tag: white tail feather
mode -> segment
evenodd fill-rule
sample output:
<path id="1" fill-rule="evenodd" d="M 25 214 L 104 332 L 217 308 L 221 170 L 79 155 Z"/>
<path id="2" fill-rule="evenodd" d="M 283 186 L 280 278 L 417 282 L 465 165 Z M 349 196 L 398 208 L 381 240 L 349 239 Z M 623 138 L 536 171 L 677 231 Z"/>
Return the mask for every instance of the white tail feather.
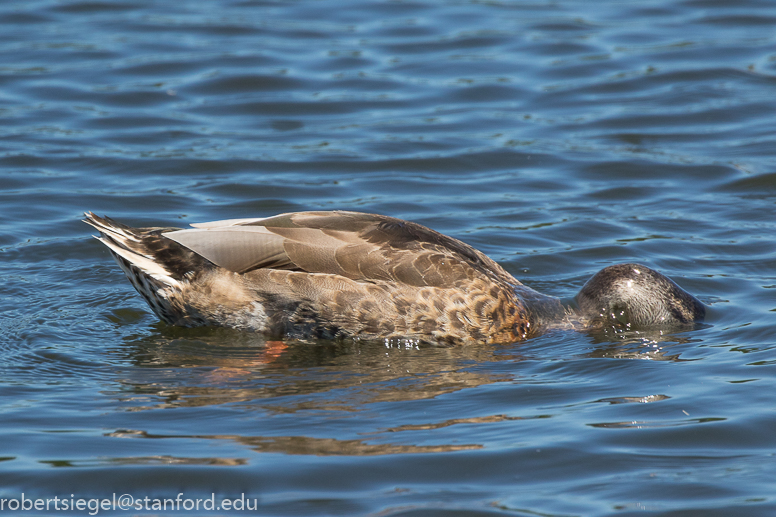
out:
<path id="1" fill-rule="evenodd" d="M 95 236 L 95 238 L 104 244 L 114 253 L 140 269 L 146 274 L 152 278 L 164 284 L 180 288 L 181 284 L 169 275 L 171 274 L 157 263 L 144 256 L 110 241 L 109 239 Z M 131 239 L 136 241 L 138 239 Z"/>

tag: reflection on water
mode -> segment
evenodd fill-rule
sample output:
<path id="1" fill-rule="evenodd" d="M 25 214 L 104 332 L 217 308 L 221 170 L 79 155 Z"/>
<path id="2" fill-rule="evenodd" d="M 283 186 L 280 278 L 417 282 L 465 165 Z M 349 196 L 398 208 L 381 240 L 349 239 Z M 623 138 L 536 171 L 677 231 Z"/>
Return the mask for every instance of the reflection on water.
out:
<path id="1" fill-rule="evenodd" d="M 41 461 L 41 463 L 50 465 L 53 467 L 85 467 L 90 468 L 104 466 L 143 465 L 155 466 L 156 465 L 194 465 L 217 466 L 238 466 L 247 464 L 246 460 L 237 458 L 203 458 L 177 457 L 161 455 L 162 456 L 142 457 L 114 457 L 101 459 L 79 460 L 63 460 Z M 107 436 L 124 437 L 120 430 L 116 433 L 112 433 Z"/>
<path id="2" fill-rule="evenodd" d="M 510 374 L 476 371 L 471 366 L 505 361 L 511 363 L 522 361 L 521 345 L 441 346 L 353 340 L 331 341 L 267 341 L 261 336 L 225 329 L 185 329 L 172 327 L 159 323 L 160 331 L 134 343 L 128 342 L 126 358 L 138 368 L 123 373 L 119 380 L 120 390 L 103 392 L 129 404 L 124 406 L 133 411 L 159 408 L 248 402 L 264 409 L 289 412 L 313 409 L 352 411 L 366 404 L 390 401 L 409 401 L 435 397 L 459 390 L 506 381 L 520 383 L 521 379 Z M 593 348 L 586 352 L 577 351 L 575 357 L 683 361 L 680 351 L 671 352 L 675 347 L 701 342 L 687 334 L 637 331 L 619 332 L 613 335 L 601 331 L 591 334 Z M 301 399 L 291 404 L 283 399 L 282 410 L 276 406 L 276 398 L 295 396 Z M 331 394 L 325 398 L 304 399 L 303 394 Z"/>
<path id="3" fill-rule="evenodd" d="M 591 339 L 591 343 L 598 345 L 588 356 L 593 357 L 627 359 L 641 359 L 663 361 L 684 361 L 689 360 L 681 358 L 681 352 L 670 352 L 679 345 L 689 345 L 703 341 L 693 337 L 692 331 L 670 333 L 658 330 L 642 331 L 608 332 L 595 331 L 587 333 Z"/>
<path id="4" fill-rule="evenodd" d="M 156 331 L 126 344 L 127 360 L 134 365 L 115 380 L 119 389 L 103 391 L 104 395 L 116 400 L 125 411 L 154 411 L 177 408 L 194 408 L 215 405 L 234 405 L 269 416 L 329 412 L 336 419 L 343 413 L 357 415 L 375 405 L 386 404 L 397 405 L 447 396 L 457 392 L 506 383 L 514 385 L 534 383 L 533 376 L 522 377 L 512 369 L 522 361 L 535 361 L 521 352 L 521 345 L 441 346 L 351 340 L 270 342 L 259 336 L 226 329 L 183 329 L 156 324 Z M 451 418 L 438 414 L 419 422 L 380 426 L 376 429 L 356 430 L 357 438 L 322 437 L 300 434 L 295 426 L 290 434 L 267 435 L 239 434 L 163 434 L 141 429 L 121 429 L 104 434 L 109 437 L 181 440 L 229 440 L 254 452 L 325 456 L 334 455 L 354 456 L 450 452 L 485 448 L 485 443 L 467 440 L 420 445 L 413 443 L 416 434 L 455 427 L 468 428 L 555 417 L 557 410 L 550 409 L 526 414 L 481 414 L 469 417 Z M 631 332 L 612 335 L 600 332 L 592 350 L 576 353 L 577 360 L 602 358 L 683 361 L 680 350 L 670 354 L 671 349 L 694 342 L 685 335 L 667 335 Z M 662 402 L 672 397 L 662 394 L 608 397 L 586 402 L 617 404 Z M 662 420 L 650 424 L 643 420 L 620 423 L 587 423 L 592 427 L 660 427 L 710 421 L 693 419 L 676 424 Z M 196 462 L 221 461 L 225 464 L 243 464 L 235 459 L 195 458 Z M 133 458 L 120 458 L 115 461 L 133 461 Z M 152 461 L 144 457 L 137 462 Z"/>
<path id="5" fill-rule="evenodd" d="M 497 347 L 445 347 L 426 345 L 348 340 L 325 342 L 288 341 L 279 346 L 260 337 L 226 329 L 207 329 L 196 339 L 173 337 L 193 331 L 168 327 L 166 332 L 150 336 L 128 348 L 128 357 L 138 368 L 126 373 L 119 381 L 123 389 L 110 393 L 124 402 L 133 402 L 132 410 L 245 402 L 251 402 L 265 409 L 289 412 L 308 409 L 355 410 L 364 404 L 389 401 L 407 401 L 430 398 L 459 390 L 512 379 L 509 375 L 472 371 L 470 366 L 497 360 L 520 360 L 518 349 L 496 355 Z M 284 400 L 281 408 L 276 408 L 274 399 L 295 395 L 301 399 L 293 405 Z M 334 392 L 339 395 L 307 400 L 301 395 Z M 155 368 L 149 383 L 143 381 L 149 374 L 147 367 Z M 140 402 L 158 401 L 148 407 Z"/>
<path id="6" fill-rule="evenodd" d="M 425 446 L 381 444 L 372 444 L 362 440 L 341 440 L 329 438 L 315 438 L 303 436 L 281 436 L 277 437 L 210 435 L 155 435 L 140 431 L 118 430 L 105 436 L 159 439 L 181 439 L 232 440 L 256 452 L 325 456 L 339 455 L 354 456 L 417 453 L 447 452 L 464 450 L 481 449 L 483 445 L 447 445 Z M 244 461 L 231 459 L 222 460 L 224 464 L 239 465 Z"/>

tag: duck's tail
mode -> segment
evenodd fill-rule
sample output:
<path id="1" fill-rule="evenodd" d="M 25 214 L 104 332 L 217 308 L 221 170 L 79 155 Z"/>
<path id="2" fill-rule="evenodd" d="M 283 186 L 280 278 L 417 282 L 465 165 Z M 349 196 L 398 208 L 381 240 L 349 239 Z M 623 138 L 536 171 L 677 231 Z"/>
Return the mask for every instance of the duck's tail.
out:
<path id="1" fill-rule="evenodd" d="M 83 221 L 99 231 L 101 235 L 94 237 L 107 246 L 119 265 L 137 290 L 146 296 L 151 288 L 155 291 L 169 287 L 175 287 L 180 288 L 180 281 L 175 278 L 176 274 L 158 260 L 148 239 L 150 232 L 145 229 L 136 229 L 106 217 L 100 217 L 91 212 L 86 212 Z M 153 235 L 158 239 L 161 235 Z"/>
<path id="2" fill-rule="evenodd" d="M 100 234 L 97 239 L 107 246 L 111 253 L 134 287 L 140 293 L 157 316 L 168 323 L 174 324 L 180 320 L 180 310 L 172 300 L 181 292 L 187 273 L 176 266 L 180 263 L 178 250 L 171 250 L 170 246 L 180 248 L 178 244 L 160 235 L 168 229 L 139 229 L 130 227 L 106 217 L 100 217 L 88 211 L 83 221 L 98 230 Z"/>

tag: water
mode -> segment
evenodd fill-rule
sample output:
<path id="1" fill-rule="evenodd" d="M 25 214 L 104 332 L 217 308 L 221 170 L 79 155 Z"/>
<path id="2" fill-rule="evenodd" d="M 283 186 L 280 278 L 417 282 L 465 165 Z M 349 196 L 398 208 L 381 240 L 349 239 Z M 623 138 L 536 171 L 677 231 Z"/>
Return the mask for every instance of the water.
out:
<path id="1" fill-rule="evenodd" d="M 261 515 L 704 515 L 773 515 L 776 511 L 775 224 L 776 174 L 776 4 L 754 0 L 540 1 L 313 1 L 122 1 L 19 0 L 0 3 L 0 444 L 0 499 L 109 499 L 127 494 L 140 500 L 140 508 L 99 507 L 100 515 L 192 515 L 181 506 L 153 509 L 153 499 L 243 499 Z M 79 217 L 87 209 L 136 225 L 177 225 L 298 210 L 334 208 L 375 212 L 414 220 L 477 246 L 537 291 L 571 297 L 591 275 L 609 263 L 637 261 L 666 273 L 710 306 L 707 326 L 680 334 L 558 332 L 508 346 L 389 348 L 379 343 L 323 342 L 269 346 L 256 336 L 215 329 L 175 329 L 159 323 Z M 237 512 L 223 508 L 198 514 L 227 515 Z"/>

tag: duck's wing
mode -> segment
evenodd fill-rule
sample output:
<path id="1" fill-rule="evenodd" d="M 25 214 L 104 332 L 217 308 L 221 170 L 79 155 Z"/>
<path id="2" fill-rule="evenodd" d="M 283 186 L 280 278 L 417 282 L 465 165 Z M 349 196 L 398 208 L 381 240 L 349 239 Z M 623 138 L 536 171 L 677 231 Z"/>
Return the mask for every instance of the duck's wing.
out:
<path id="1" fill-rule="evenodd" d="M 191 225 L 195 228 L 162 233 L 164 237 L 175 241 L 221 267 L 240 273 L 259 268 L 281 269 L 334 274 L 361 281 L 392 281 L 414 286 L 459 286 L 463 282 L 483 277 L 498 283 L 519 283 L 496 263 L 469 245 L 418 224 L 380 215 L 338 211 L 334 212 L 308 212 L 290 213 L 262 219 L 238 219 Z"/>

